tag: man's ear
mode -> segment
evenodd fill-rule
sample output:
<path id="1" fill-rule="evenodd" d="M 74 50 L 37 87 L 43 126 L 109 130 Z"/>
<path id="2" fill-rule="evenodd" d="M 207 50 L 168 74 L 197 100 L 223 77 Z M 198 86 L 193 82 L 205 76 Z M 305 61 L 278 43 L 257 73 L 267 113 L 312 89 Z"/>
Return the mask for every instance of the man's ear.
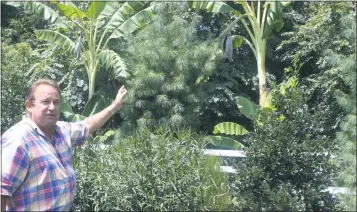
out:
<path id="1" fill-rule="evenodd" d="M 27 112 L 31 112 L 32 110 L 32 106 L 31 108 L 32 104 L 30 100 L 26 100 L 25 102 L 26 110 Z"/>

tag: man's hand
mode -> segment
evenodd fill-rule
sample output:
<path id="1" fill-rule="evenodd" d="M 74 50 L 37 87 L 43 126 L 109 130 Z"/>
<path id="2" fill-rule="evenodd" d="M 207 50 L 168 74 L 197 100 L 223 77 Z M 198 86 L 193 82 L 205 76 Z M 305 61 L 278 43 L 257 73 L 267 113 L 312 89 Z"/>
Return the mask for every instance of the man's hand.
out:
<path id="1" fill-rule="evenodd" d="M 125 96 L 127 92 L 126 88 L 125 88 L 123 84 L 119 90 L 113 103 L 112 102 L 114 112 L 118 111 L 120 108 Z"/>

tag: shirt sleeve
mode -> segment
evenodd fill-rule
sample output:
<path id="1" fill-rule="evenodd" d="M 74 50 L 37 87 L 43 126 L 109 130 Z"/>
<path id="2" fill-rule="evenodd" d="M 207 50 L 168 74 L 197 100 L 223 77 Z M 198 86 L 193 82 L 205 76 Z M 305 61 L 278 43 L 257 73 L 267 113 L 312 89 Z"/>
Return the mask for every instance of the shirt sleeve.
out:
<path id="1" fill-rule="evenodd" d="M 71 143 L 72 147 L 84 144 L 87 138 L 86 133 L 88 130 L 87 124 L 83 121 L 79 122 L 77 122 L 69 123 L 70 127 L 71 137 Z"/>
<path id="2" fill-rule="evenodd" d="M 3 137 L 1 137 L 1 195 L 10 196 L 14 193 L 19 186 L 23 183 L 27 175 L 29 168 L 30 161 L 29 156 L 28 150 L 24 145 L 23 139 L 15 135 L 11 136 L 5 133 Z"/>

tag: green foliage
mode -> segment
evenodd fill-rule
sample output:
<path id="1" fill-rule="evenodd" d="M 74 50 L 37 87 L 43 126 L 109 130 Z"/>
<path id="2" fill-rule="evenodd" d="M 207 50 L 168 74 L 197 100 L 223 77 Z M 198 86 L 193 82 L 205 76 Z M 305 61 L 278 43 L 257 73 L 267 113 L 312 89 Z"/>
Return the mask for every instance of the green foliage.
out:
<path id="1" fill-rule="evenodd" d="M 238 124 L 231 122 L 223 122 L 219 124 L 217 124 L 214 128 L 213 134 L 222 133 L 232 135 L 245 135 L 249 132 L 246 129 Z"/>
<path id="2" fill-rule="evenodd" d="M 255 116 L 259 109 L 259 106 L 253 102 L 246 98 L 242 96 L 238 96 L 237 98 L 236 96 L 236 102 L 239 110 L 242 114 L 251 119 Z"/>
<path id="3" fill-rule="evenodd" d="M 219 167 L 221 163 L 219 158 L 203 155 L 205 144 L 204 138 L 188 129 L 172 130 L 166 130 L 161 126 L 155 130 L 143 129 L 126 138 L 114 137 L 115 144 L 103 149 L 98 149 L 95 144 L 88 144 L 81 149 L 76 150 L 74 154 L 74 162 L 77 179 L 77 193 L 73 210 L 89 211 L 96 210 L 106 211 L 113 210 L 138 211 L 188 211 L 221 210 L 227 209 L 230 199 L 228 193 L 228 183 L 226 174 L 220 172 Z"/>
<path id="4" fill-rule="evenodd" d="M 24 103 L 26 95 L 26 91 L 23 90 L 24 86 L 28 84 L 28 79 L 23 76 L 29 66 L 36 56 L 31 54 L 32 49 L 28 44 L 24 43 L 20 43 L 15 46 L 6 46 L 2 45 L 1 50 L 2 50 L 1 79 L 2 77 L 1 90 L 1 128 L 3 132 L 18 121 L 21 120 L 21 115 L 25 108 Z"/>
<path id="5" fill-rule="evenodd" d="M 196 2 L 190 3 L 191 7 L 201 10 L 204 9 L 214 13 L 225 12 L 234 14 L 235 19 L 223 32 L 220 37 L 226 37 L 225 44 L 226 56 L 231 62 L 232 58 L 232 46 L 237 44 L 231 40 L 231 36 L 229 34 L 233 29 L 237 22 L 241 22 L 249 36 L 250 40 L 240 35 L 239 38 L 245 41 L 253 52 L 256 59 L 259 83 L 259 93 L 260 97 L 259 102 L 260 107 L 262 108 L 268 105 L 267 98 L 267 92 L 265 64 L 266 48 L 267 40 L 272 36 L 273 30 L 278 31 L 283 27 L 282 11 L 284 6 L 288 5 L 288 3 L 276 2 L 265 2 L 263 6 L 261 1 L 254 2 L 242 1 L 234 1 L 245 11 L 241 16 L 241 12 L 225 3 L 221 2 L 218 3 L 206 1 L 204 2 Z"/>
<path id="6" fill-rule="evenodd" d="M 339 195 L 341 202 L 341 204 L 346 210 L 351 211 L 356 209 L 356 138 L 356 65 L 356 52 L 346 56 L 329 51 L 326 56 L 328 60 L 326 65 L 329 69 L 325 72 L 336 77 L 341 77 L 345 86 L 349 89 L 344 93 L 342 89 L 335 92 L 338 103 L 343 107 L 345 114 L 342 120 L 341 119 L 340 129 L 337 133 L 337 137 L 336 137 L 340 150 L 338 155 L 340 164 L 341 171 L 337 179 L 337 185 L 343 187 L 348 188 L 348 193 Z M 355 22 L 350 22 L 350 27 L 355 29 Z M 351 35 L 352 37 L 356 37 L 356 31 L 354 30 Z M 356 43 L 354 43 L 352 47 L 356 48 Z M 345 30 L 349 30 L 350 28 L 345 27 Z M 334 58 L 335 60 L 329 59 Z"/>
<path id="7" fill-rule="evenodd" d="M 340 149 L 337 157 L 340 162 L 341 171 L 336 182 L 337 186 L 349 188 L 352 192 L 351 194 L 340 194 L 341 205 L 347 210 L 356 210 L 356 179 L 356 134 L 355 130 L 356 126 L 356 94 L 356 67 L 355 63 L 356 57 L 356 26 L 355 22 L 356 18 L 356 5 L 351 2 L 311 2 L 307 4 L 306 10 L 300 10 L 301 16 L 305 18 L 300 20 L 296 25 L 294 31 L 282 34 L 289 38 L 281 44 L 278 50 L 282 60 L 296 63 L 301 62 L 302 66 L 299 72 L 304 79 L 303 85 L 305 94 L 310 96 L 310 105 L 314 106 L 318 105 L 321 110 L 335 111 L 329 115 L 331 124 L 327 124 L 324 128 L 329 128 L 332 136 L 334 136 L 338 128 L 336 143 Z M 341 112 L 340 105 L 343 109 Z"/>
<path id="8" fill-rule="evenodd" d="M 69 101 L 75 111 L 84 106 L 84 102 L 85 94 L 80 92 L 85 91 L 88 87 L 83 79 L 85 76 L 81 75 L 80 66 L 74 62 L 72 57 L 61 50 L 51 45 L 47 45 L 40 42 L 35 38 L 35 31 L 37 27 L 48 27 L 48 23 L 40 18 L 38 14 L 30 14 L 19 7 L 14 15 L 15 19 L 9 19 L 9 25 L 3 28 L 1 32 L 2 48 L 1 74 L 2 80 L 1 88 L 2 92 L 1 100 L 2 104 L 1 125 L 4 131 L 19 120 L 25 108 L 24 105 L 27 88 L 36 80 L 42 78 L 48 78 L 57 81 L 62 89 L 62 93 Z"/>
<path id="9" fill-rule="evenodd" d="M 207 141 L 211 144 L 217 147 L 222 148 L 220 147 L 231 149 L 243 149 L 244 147 L 241 143 L 234 139 L 229 137 L 223 136 L 207 136 Z"/>
<path id="10" fill-rule="evenodd" d="M 254 132 L 250 132 L 246 140 L 249 146 L 246 150 L 246 156 L 244 164 L 240 164 L 236 167 L 237 171 L 235 183 L 235 192 L 234 196 L 237 201 L 236 205 L 238 210 L 259 211 L 293 211 L 297 210 L 310 211 L 318 211 L 335 210 L 339 209 L 336 205 L 336 199 L 328 192 L 323 190 L 332 185 L 332 179 L 336 171 L 336 167 L 331 161 L 331 156 L 336 150 L 336 143 L 333 138 L 326 135 L 325 126 L 328 119 L 326 111 L 317 110 L 313 112 L 306 104 L 306 99 L 298 88 L 291 87 L 286 90 L 286 94 L 283 96 L 278 88 L 274 88 L 272 98 L 272 104 L 278 109 L 275 111 L 266 111 L 262 110 L 259 115 L 259 120 L 265 124 L 256 124 Z M 285 119 L 278 119 L 281 115 L 285 116 Z"/>
<path id="11" fill-rule="evenodd" d="M 69 38 L 61 33 L 51 30 L 43 29 L 45 30 L 38 30 L 35 32 L 38 39 L 47 41 L 52 42 L 52 44 L 56 45 L 68 52 L 73 52 L 75 47 L 75 43 Z"/>
<path id="12" fill-rule="evenodd" d="M 136 126 L 154 126 L 163 123 L 169 123 L 173 127 L 185 125 L 199 126 L 200 120 L 196 112 L 198 108 L 203 102 L 205 97 L 203 87 L 204 82 L 208 80 L 214 71 L 216 64 L 222 57 L 222 52 L 218 47 L 218 43 L 213 43 L 209 40 L 204 42 L 199 40 L 196 35 L 196 28 L 199 22 L 198 17 L 193 15 L 192 19 L 185 14 L 187 10 L 187 4 L 182 4 L 171 3 L 169 4 L 163 4 L 157 8 L 158 14 L 154 22 L 138 33 L 133 37 L 128 39 L 128 47 L 127 49 L 132 71 L 132 78 L 127 82 L 128 92 L 125 105 L 123 105 L 123 113 L 127 122 L 125 127 Z"/>

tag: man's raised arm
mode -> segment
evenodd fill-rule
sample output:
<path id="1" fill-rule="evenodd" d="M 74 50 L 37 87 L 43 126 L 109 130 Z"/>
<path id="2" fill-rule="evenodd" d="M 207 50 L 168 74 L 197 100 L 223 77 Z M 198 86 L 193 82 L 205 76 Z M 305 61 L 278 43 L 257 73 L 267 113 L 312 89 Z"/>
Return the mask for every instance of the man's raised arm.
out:
<path id="1" fill-rule="evenodd" d="M 105 124 L 108 120 L 110 118 L 114 115 L 113 114 L 119 110 L 126 94 L 127 92 L 126 88 L 123 85 L 119 90 L 115 99 L 112 104 L 107 107 L 101 111 L 89 117 L 84 120 L 86 122 L 88 129 L 87 133 L 89 134 L 87 136 Z"/>

